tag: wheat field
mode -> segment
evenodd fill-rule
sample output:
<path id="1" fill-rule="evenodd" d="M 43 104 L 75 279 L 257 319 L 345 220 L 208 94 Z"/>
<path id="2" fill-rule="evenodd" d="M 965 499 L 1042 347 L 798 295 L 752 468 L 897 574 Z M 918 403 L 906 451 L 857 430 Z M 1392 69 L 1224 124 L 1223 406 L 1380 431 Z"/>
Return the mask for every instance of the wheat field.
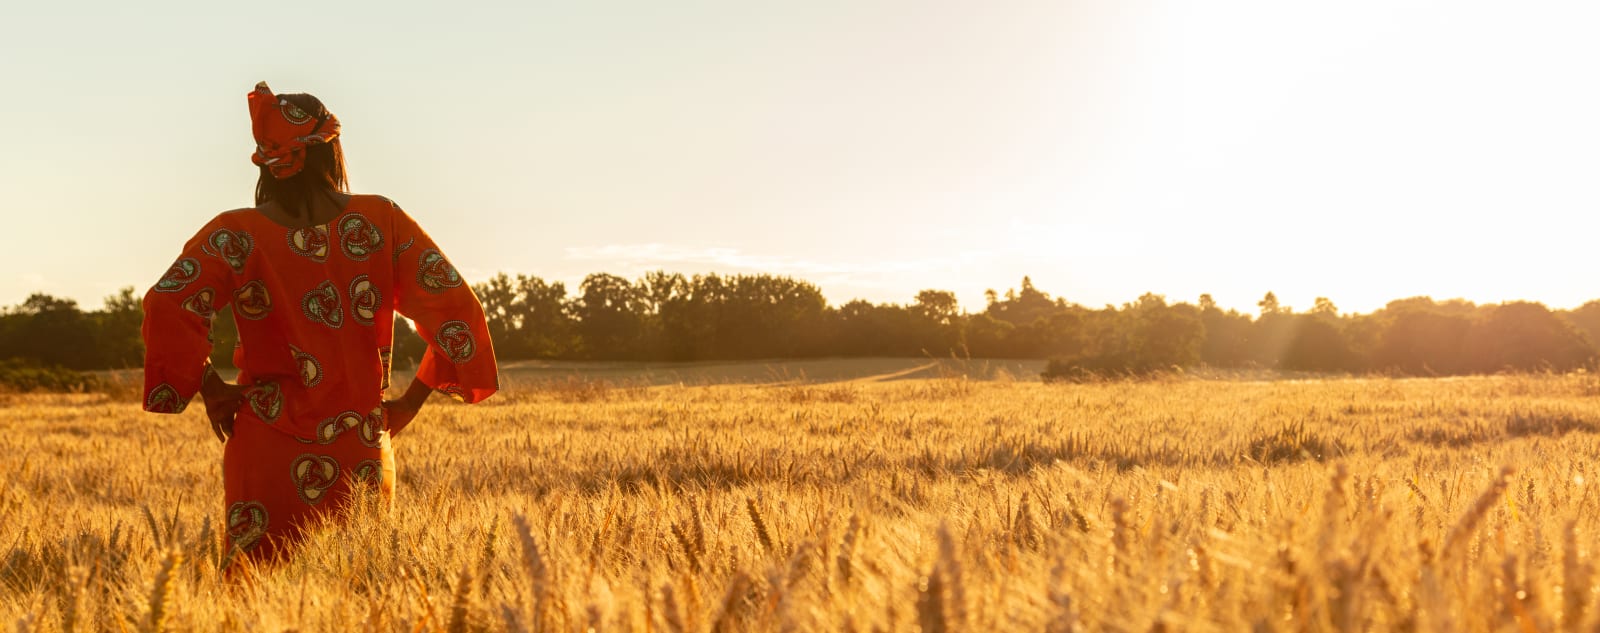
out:
<path id="1" fill-rule="evenodd" d="M 1593 630 L 1600 622 L 1593 464 L 1600 448 L 1600 378 L 1584 374 L 1419 380 L 1231 381 L 1189 379 L 1068 385 L 949 378 L 868 383 L 624 387 L 578 380 L 517 385 L 476 407 L 438 400 L 396 443 L 400 470 L 396 507 L 388 516 L 362 508 L 315 531 L 291 563 L 220 576 L 221 451 L 197 407 L 179 416 L 147 415 L 124 397 L 104 394 L 0 395 L 0 613 L 15 630 L 478 631 L 1170 631 L 1311 630 L 1526 631 Z"/>

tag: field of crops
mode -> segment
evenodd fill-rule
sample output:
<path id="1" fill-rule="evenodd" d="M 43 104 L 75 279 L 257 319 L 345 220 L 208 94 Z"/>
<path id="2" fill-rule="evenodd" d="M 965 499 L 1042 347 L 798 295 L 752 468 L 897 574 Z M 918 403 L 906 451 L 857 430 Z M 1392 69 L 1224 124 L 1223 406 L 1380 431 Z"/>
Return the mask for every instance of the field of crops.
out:
<path id="1" fill-rule="evenodd" d="M 591 380 L 523 381 L 477 407 L 438 401 L 398 440 L 399 501 L 389 517 L 360 509 L 316 532 L 292 562 L 227 580 L 220 577 L 221 451 L 197 407 L 181 416 L 143 415 L 134 402 L 104 394 L 0 396 L 0 612 L 6 626 L 29 630 L 176 630 L 891 631 L 1590 630 L 1600 622 L 1596 577 L 1600 380 L 1591 375 L 1303 381 L 1181 380 L 1054 385 L 1006 380 L 950 377 L 878 382 L 625 386 Z"/>

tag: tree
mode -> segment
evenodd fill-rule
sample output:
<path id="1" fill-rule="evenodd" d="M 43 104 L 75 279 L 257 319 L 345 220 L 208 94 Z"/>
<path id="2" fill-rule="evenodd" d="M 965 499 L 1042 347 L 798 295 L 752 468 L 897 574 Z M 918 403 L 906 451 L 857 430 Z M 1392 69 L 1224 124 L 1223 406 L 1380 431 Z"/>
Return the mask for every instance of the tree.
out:
<path id="1" fill-rule="evenodd" d="M 1261 367 L 1279 367 L 1298 330 L 1298 323 L 1296 317 L 1286 309 L 1274 306 L 1269 312 L 1263 306 L 1263 313 L 1250 327 L 1246 342 L 1246 355 L 1250 362 Z"/>
<path id="2" fill-rule="evenodd" d="M 1085 334 L 1077 351 L 1061 355 L 1051 361 L 1048 373 L 1051 377 L 1127 373 L 1143 373 L 1193 365 L 1200 361 L 1203 342 L 1206 336 L 1201 309 L 1189 304 L 1168 305 L 1164 296 L 1148 293 L 1119 310 L 1112 307 L 1085 315 L 1082 330 Z"/>
<path id="3" fill-rule="evenodd" d="M 98 333 L 100 356 L 95 367 L 114 368 L 129 368 L 142 366 L 144 349 L 141 330 L 143 314 L 141 300 L 135 294 L 134 287 L 126 287 L 119 290 L 117 294 L 105 298 L 103 310 L 91 314 L 94 328 Z"/>
<path id="4" fill-rule="evenodd" d="M 1279 301 L 1273 292 L 1269 291 L 1257 305 L 1260 309 L 1260 314 L 1263 318 L 1268 315 L 1279 314 L 1283 309 L 1280 305 Z"/>
<path id="5" fill-rule="evenodd" d="M 578 330 L 586 358 L 613 360 L 635 358 L 637 351 L 633 344 L 638 340 L 639 329 L 643 318 L 643 304 L 639 291 L 627 280 L 610 274 L 599 273 L 586 276 L 580 287 L 580 295 L 571 307 L 578 320 Z"/>
<path id="6" fill-rule="evenodd" d="M 959 305 L 954 293 L 949 291 L 931 290 L 922 290 L 916 296 L 914 307 L 926 318 L 941 324 L 951 324 L 959 315 Z"/>
<path id="7" fill-rule="evenodd" d="M 1035 288 L 1030 277 L 1025 276 L 1022 281 L 1021 291 L 1008 290 L 1005 295 L 1005 299 L 1001 301 L 991 301 L 986 309 L 986 313 L 998 319 L 1020 326 L 1034 321 L 1040 318 L 1047 318 L 1064 306 L 1051 300 L 1049 295 Z"/>
<path id="8" fill-rule="evenodd" d="M 1600 300 L 1560 313 L 1526 301 L 1484 307 L 1462 299 L 1437 301 L 1425 296 L 1400 299 L 1373 313 L 1341 315 L 1332 300 L 1318 296 L 1308 312 L 1296 314 L 1269 291 L 1258 304 L 1260 317 L 1221 308 L 1210 294 L 1201 294 L 1196 305 L 1168 303 L 1162 295 L 1146 294 L 1128 304 L 1092 309 L 1049 296 L 1025 276 L 1019 289 L 985 292 L 985 310 L 966 315 L 951 291 L 924 289 L 908 304 L 853 301 L 833 309 L 815 285 L 789 277 L 769 275 L 694 275 L 653 271 L 634 281 L 607 274 L 589 275 L 572 298 L 563 284 L 529 276 L 499 274 L 475 286 L 500 358 L 568 358 L 678 360 L 793 358 L 830 354 L 843 356 L 956 354 L 994 358 L 1051 358 L 1073 371 L 1141 372 L 1202 362 L 1217 367 L 1262 366 L 1307 371 L 1387 370 L 1416 374 L 1456 374 L 1470 372 L 1568 370 L 1596 362 L 1600 337 Z M 106 298 L 104 308 L 86 313 L 73 301 L 38 292 L 0 314 L 0 357 L 78 369 L 135 367 L 142 361 L 141 302 L 131 287 Z M 213 363 L 231 366 L 239 335 L 230 308 L 219 309 L 210 329 Z M 400 365 L 419 359 L 424 347 L 403 319 L 396 325 L 395 358 Z"/>
<path id="9" fill-rule="evenodd" d="M 516 283 L 516 297 L 512 307 L 518 317 L 517 337 L 520 348 L 528 357 L 546 359 L 572 357 L 577 346 L 575 324 L 568 308 L 567 293 L 564 283 L 558 282 L 548 282 L 537 277 L 518 275 Z"/>
<path id="10" fill-rule="evenodd" d="M 96 324 L 81 311 L 75 301 L 36 292 L 11 311 L 3 356 L 25 358 L 44 365 L 57 365 L 77 370 L 100 368 L 104 359 L 99 352 Z"/>
<path id="11" fill-rule="evenodd" d="M 486 322 L 497 356 L 505 358 L 526 358 L 526 350 L 522 349 L 519 337 L 515 336 L 521 328 L 521 319 L 515 305 L 516 295 L 511 279 L 504 273 L 500 273 L 485 282 L 472 287 L 484 310 Z"/>
<path id="12" fill-rule="evenodd" d="M 1282 355 L 1281 367 L 1291 370 L 1304 371 L 1342 371 L 1352 368 L 1352 355 L 1348 341 L 1335 318 L 1329 318 L 1330 311 L 1314 309 L 1312 314 L 1295 316 L 1295 331 Z"/>
<path id="13" fill-rule="evenodd" d="M 1460 373 L 1467 369 L 1463 349 L 1471 323 L 1470 317 L 1444 313 L 1435 310 L 1410 308 L 1395 314 L 1382 336 L 1382 341 L 1376 355 L 1376 361 L 1380 369 L 1388 369 L 1414 375 L 1444 375 Z"/>
<path id="14" fill-rule="evenodd" d="M 1200 296 L 1200 317 L 1205 333 L 1200 352 L 1202 363 L 1218 367 L 1242 367 L 1251 360 L 1247 348 L 1253 323 L 1249 316 L 1234 310 L 1223 311 L 1208 293 Z"/>
<path id="15" fill-rule="evenodd" d="M 518 275 L 514 280 L 502 273 L 473 288 L 484 307 L 488 328 L 495 343 L 497 356 L 504 359 L 557 358 L 571 355 L 573 349 L 572 324 L 565 305 L 566 291 L 562 283 L 548 283 L 537 277 Z"/>
<path id="16" fill-rule="evenodd" d="M 998 320 L 986 312 L 973 315 L 965 320 L 963 335 L 967 350 L 971 356 L 993 358 L 1018 358 L 1024 356 L 1017 352 L 1013 340 L 1016 328 L 1012 323 Z"/>
<path id="17" fill-rule="evenodd" d="M 1511 302 L 1487 309 L 1487 314 L 1470 329 L 1467 343 L 1466 362 L 1468 370 L 1480 372 L 1546 370 L 1568 371 L 1584 365 L 1594 359 L 1596 350 L 1585 335 L 1541 304 L 1529 302 Z"/>
<path id="18" fill-rule="evenodd" d="M 1199 362 L 1205 331 L 1200 312 L 1196 307 L 1186 304 L 1168 305 L 1163 296 L 1147 293 L 1127 311 L 1127 317 L 1131 322 L 1128 353 L 1135 367 L 1144 370 L 1191 366 Z"/>
<path id="19" fill-rule="evenodd" d="M 1600 344 L 1600 300 L 1588 302 L 1576 309 L 1562 313 L 1562 317 L 1586 335 L 1591 343 Z"/>

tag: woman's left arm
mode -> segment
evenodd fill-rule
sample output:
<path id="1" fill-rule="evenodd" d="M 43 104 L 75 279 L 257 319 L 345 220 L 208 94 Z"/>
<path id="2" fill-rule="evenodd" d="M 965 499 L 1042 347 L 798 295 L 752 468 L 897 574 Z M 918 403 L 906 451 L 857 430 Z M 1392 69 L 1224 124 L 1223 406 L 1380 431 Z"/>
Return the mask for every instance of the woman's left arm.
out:
<path id="1" fill-rule="evenodd" d="M 395 206 L 394 243 L 409 245 L 394 260 L 395 279 L 394 306 L 400 314 L 412 320 L 418 333 L 428 344 L 419 364 L 412 387 L 398 403 L 420 405 L 429 392 L 439 390 L 468 403 L 476 403 L 495 393 L 499 386 L 497 364 L 482 305 L 454 267 L 431 238 L 415 221 Z"/>

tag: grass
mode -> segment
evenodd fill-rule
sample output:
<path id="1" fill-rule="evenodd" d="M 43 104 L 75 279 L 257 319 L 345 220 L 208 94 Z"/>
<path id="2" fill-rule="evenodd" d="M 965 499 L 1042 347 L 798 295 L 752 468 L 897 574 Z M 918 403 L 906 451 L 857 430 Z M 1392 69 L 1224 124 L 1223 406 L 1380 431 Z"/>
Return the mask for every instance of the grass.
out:
<path id="1" fill-rule="evenodd" d="M 396 443 L 400 468 L 397 507 L 390 517 L 361 509 L 317 531 L 293 561 L 234 584 L 219 578 L 220 452 L 198 408 L 178 417 L 141 414 L 136 403 L 108 394 L 8 394 L 0 404 L 0 616 L 26 630 L 494 630 L 585 631 L 1392 630 L 1453 631 L 1593 629 L 1600 621 L 1592 555 L 1598 545 L 1594 455 L 1600 455 L 1600 388 L 1592 375 L 1405 380 L 1218 381 L 1194 379 L 1066 385 L 946 378 L 762 385 L 650 386 L 646 382 L 522 379 L 488 403 L 470 407 L 439 400 Z"/>

